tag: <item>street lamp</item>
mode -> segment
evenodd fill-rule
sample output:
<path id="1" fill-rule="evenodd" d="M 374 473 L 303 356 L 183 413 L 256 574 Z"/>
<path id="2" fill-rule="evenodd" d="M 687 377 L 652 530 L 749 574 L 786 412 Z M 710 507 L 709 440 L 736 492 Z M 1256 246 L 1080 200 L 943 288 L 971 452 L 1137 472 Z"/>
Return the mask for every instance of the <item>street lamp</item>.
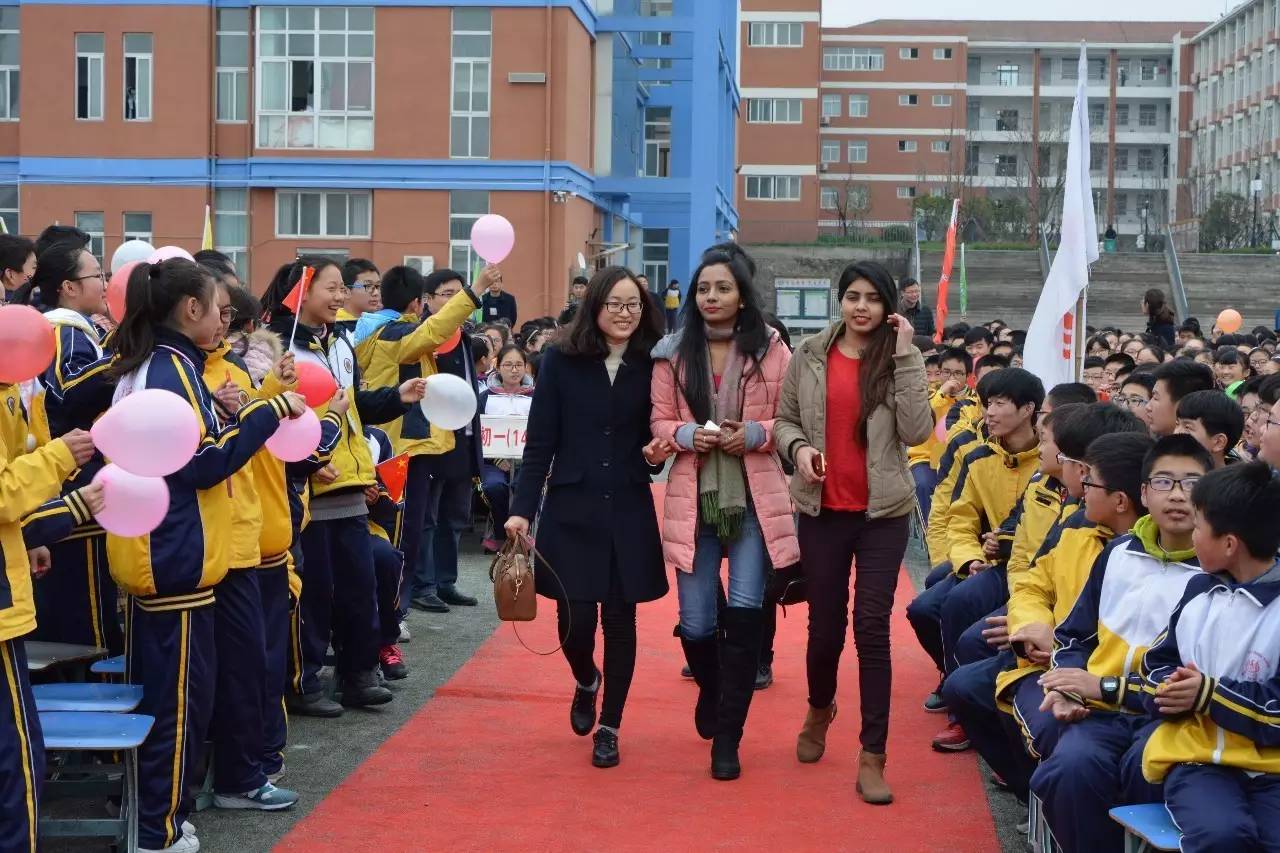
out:
<path id="1" fill-rule="evenodd" d="M 1253 222 L 1251 246 L 1257 248 L 1259 241 L 1259 210 L 1260 198 L 1262 191 L 1262 184 L 1260 171 L 1256 171 L 1251 184 L 1251 188 L 1253 199 Z"/>
<path id="2" fill-rule="evenodd" d="M 1143 233 L 1143 243 L 1142 247 L 1143 251 L 1148 251 L 1148 221 L 1150 213 L 1150 200 L 1144 200 L 1140 211 Z"/>

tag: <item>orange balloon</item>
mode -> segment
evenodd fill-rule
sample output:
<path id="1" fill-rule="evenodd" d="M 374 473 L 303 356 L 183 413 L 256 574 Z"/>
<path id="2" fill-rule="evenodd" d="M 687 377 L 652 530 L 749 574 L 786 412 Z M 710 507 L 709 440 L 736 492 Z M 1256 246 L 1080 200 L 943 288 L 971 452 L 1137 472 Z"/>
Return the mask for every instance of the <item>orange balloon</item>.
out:
<path id="1" fill-rule="evenodd" d="M 137 265 L 138 261 L 132 261 L 123 265 L 111 274 L 106 291 L 106 298 L 110 314 L 117 324 L 123 321 L 126 310 L 126 295 L 128 279 L 132 271 Z"/>
<path id="2" fill-rule="evenodd" d="M 1229 308 L 1222 311 L 1217 318 L 1216 325 L 1222 332 L 1230 334 L 1234 333 L 1242 327 L 1243 323 L 1242 315 L 1235 309 Z"/>
<path id="3" fill-rule="evenodd" d="M 461 340 L 461 327 L 454 331 L 452 335 L 443 342 L 436 350 L 436 355 L 442 355 L 450 353 L 457 347 Z"/>
<path id="4" fill-rule="evenodd" d="M 37 376 L 49 367 L 55 357 L 55 340 L 53 327 L 38 310 L 26 305 L 0 306 L 0 350 L 4 355 L 0 360 L 0 382 L 9 383 L 25 382 Z"/>

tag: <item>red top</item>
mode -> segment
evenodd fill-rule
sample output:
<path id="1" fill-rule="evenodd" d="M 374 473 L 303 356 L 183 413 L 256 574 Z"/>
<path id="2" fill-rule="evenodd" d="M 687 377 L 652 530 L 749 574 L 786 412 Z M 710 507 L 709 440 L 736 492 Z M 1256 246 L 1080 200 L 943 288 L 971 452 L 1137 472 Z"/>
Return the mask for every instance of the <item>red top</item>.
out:
<path id="1" fill-rule="evenodd" d="M 715 391 L 718 392 L 721 382 L 722 378 L 722 374 L 713 374 L 713 382 Z"/>
<path id="2" fill-rule="evenodd" d="M 838 345 L 833 345 L 828 355 L 825 442 L 826 479 L 823 486 L 822 507 L 834 510 L 864 512 L 868 506 L 868 490 L 866 449 L 858 433 L 858 423 L 861 409 L 860 360 L 849 357 L 840 352 Z"/>

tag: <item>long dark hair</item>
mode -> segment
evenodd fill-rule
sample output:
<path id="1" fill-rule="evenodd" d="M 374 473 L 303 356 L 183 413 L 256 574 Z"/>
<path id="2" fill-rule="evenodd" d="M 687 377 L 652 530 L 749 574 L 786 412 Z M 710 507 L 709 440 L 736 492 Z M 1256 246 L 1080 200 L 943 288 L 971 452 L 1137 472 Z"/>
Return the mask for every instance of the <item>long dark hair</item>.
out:
<path id="1" fill-rule="evenodd" d="M 306 267 L 312 267 L 317 275 L 327 267 L 335 267 L 341 270 L 340 264 L 334 258 L 323 256 L 298 257 L 293 263 L 283 265 L 276 272 L 262 297 L 263 308 L 268 318 L 273 318 L 283 315 L 292 315 L 290 309 L 282 303 L 293 288 L 300 280 Z"/>
<path id="2" fill-rule="evenodd" d="M 172 258 L 156 264 L 140 263 L 130 272 L 126 293 L 127 312 L 114 333 L 115 359 L 109 371 L 118 378 L 138 368 L 155 349 L 155 330 L 157 326 L 169 325 L 175 309 L 187 298 L 193 298 L 206 306 L 210 304 L 216 283 L 213 273 L 205 267 L 183 258 Z"/>
<path id="3" fill-rule="evenodd" d="M 758 368 L 757 355 L 769 342 L 769 329 L 764 319 L 760 296 L 755 287 L 749 268 L 741 255 L 713 249 L 704 254 L 692 279 L 691 292 L 695 295 L 702 274 L 709 266 L 726 265 L 738 288 L 741 307 L 736 319 L 733 340 L 740 353 L 749 361 L 741 379 L 742 383 Z M 685 300 L 681 310 L 681 336 L 677 349 L 678 363 L 678 381 L 685 399 L 696 419 L 703 423 L 711 417 L 711 379 L 708 361 L 708 343 L 704 320 L 698 308 L 696 296 Z"/>
<path id="4" fill-rule="evenodd" d="M 636 275 L 624 267 L 614 266 L 598 271 L 590 281 L 580 309 L 576 313 L 572 323 L 557 336 L 556 346 L 564 355 L 603 358 L 609 354 L 608 344 L 597 320 L 611 291 L 618 282 L 628 279 L 635 281 Z M 642 354 L 646 359 L 655 343 L 661 339 L 664 330 L 660 312 L 648 290 L 636 283 L 642 305 L 641 315 L 636 329 L 628 341 L 627 355 Z"/>
<path id="5" fill-rule="evenodd" d="M 1171 324 L 1175 321 L 1172 309 L 1168 305 L 1164 294 L 1159 288 L 1151 288 L 1146 291 L 1143 298 L 1147 308 L 1149 321 L 1153 324 Z"/>
<path id="6" fill-rule="evenodd" d="M 838 283 L 838 300 L 842 301 L 846 292 L 854 281 L 865 280 L 874 287 L 884 307 L 885 321 L 871 332 L 860 361 L 861 407 L 857 429 L 861 441 L 866 444 L 868 421 L 875 409 L 887 401 L 893 373 L 893 354 L 896 343 L 896 332 L 887 319 L 895 310 L 897 303 L 897 293 L 892 275 L 883 265 L 870 261 L 850 263 L 843 272 Z"/>
<path id="7" fill-rule="evenodd" d="M 50 310 L 58 307 L 63 282 L 77 279 L 81 257 L 87 250 L 76 244 L 63 242 L 54 244 L 38 257 L 37 268 L 31 279 L 16 291 L 13 298 L 14 302 L 33 305 L 44 310 Z"/>

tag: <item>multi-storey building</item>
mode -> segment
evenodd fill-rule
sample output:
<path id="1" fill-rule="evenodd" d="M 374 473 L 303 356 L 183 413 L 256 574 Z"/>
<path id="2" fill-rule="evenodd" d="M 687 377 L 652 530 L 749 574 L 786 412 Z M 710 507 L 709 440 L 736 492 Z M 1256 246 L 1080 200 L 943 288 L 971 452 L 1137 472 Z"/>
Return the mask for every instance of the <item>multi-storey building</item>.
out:
<path id="1" fill-rule="evenodd" d="M 473 268 L 468 239 L 471 222 L 486 212 L 503 213 L 515 224 L 517 243 L 505 276 L 527 317 L 560 308 L 579 252 L 595 263 L 622 262 L 647 270 L 655 288 L 689 270 L 705 244 L 728 237 L 737 224 L 732 179 L 737 94 L 736 3 L 731 0 L 517 0 L 299 5 L 228 0 L 178 0 L 148 5 L 60 2 L 0 6 L 0 214 L 12 232 L 34 233 L 51 222 L 74 223 L 94 235 L 94 249 L 107 257 L 126 236 L 198 247 L 205 204 L 213 204 L 215 244 L 234 257 L 259 290 L 278 265 L 303 252 L 369 257 L 383 265 Z"/>
<path id="2" fill-rule="evenodd" d="M 818 126 L 813 133 L 807 123 L 791 131 L 789 157 L 773 159 L 773 171 L 745 155 L 762 144 L 757 137 L 780 132 L 750 122 L 750 100 L 742 126 L 742 235 L 747 242 L 804 239 L 855 228 L 878 230 L 912 221 L 915 198 L 929 194 L 953 197 L 984 193 L 997 203 L 1013 198 L 1028 203 L 1031 220 L 1053 224 L 1060 208 L 1068 125 L 1077 82 L 1080 41 L 1088 45 L 1087 87 L 1092 135 L 1092 181 L 1100 226 L 1111 224 L 1125 238 L 1176 220 L 1188 199 L 1177 191 L 1179 172 L 1188 156 L 1190 40 L 1203 23 L 1156 23 L 880 20 L 846 29 L 821 29 L 820 57 L 798 53 L 791 63 L 770 62 L 770 52 L 743 44 L 744 97 L 775 85 L 801 88 L 804 73 L 817 82 Z M 769 15 L 772 21 L 814 26 L 802 12 L 747 12 L 743 15 Z M 753 177 L 776 193 L 767 210 L 752 203 Z M 811 163 L 817 179 L 789 180 L 790 175 L 808 175 Z M 809 133 L 807 158 L 801 133 Z M 817 5 L 772 3 L 773 7 Z"/>

